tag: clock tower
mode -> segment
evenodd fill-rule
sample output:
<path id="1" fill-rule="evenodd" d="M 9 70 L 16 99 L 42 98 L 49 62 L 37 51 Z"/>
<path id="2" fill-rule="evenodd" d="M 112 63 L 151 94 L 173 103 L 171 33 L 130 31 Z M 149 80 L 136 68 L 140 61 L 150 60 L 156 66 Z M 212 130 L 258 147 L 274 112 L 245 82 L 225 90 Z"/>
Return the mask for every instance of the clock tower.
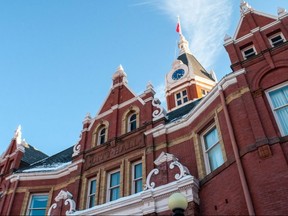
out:
<path id="1" fill-rule="evenodd" d="M 173 62 L 171 70 L 166 74 L 166 96 L 168 112 L 185 105 L 202 97 L 209 93 L 213 87 L 217 83 L 216 77 L 213 71 L 207 72 L 204 68 L 192 54 L 189 48 L 188 42 L 180 31 L 179 33 L 180 39 L 178 45 L 179 51 L 179 55 L 177 59 Z"/>

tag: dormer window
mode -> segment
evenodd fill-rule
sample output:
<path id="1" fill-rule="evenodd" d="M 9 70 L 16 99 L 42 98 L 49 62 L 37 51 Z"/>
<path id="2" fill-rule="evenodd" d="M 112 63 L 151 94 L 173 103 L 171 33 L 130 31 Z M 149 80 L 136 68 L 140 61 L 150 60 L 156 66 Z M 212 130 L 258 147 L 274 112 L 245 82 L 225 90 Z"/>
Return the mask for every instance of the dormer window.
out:
<path id="1" fill-rule="evenodd" d="M 285 42 L 285 39 L 282 33 L 281 32 L 277 32 L 279 33 L 274 34 L 271 36 L 269 38 L 270 43 L 272 47 L 278 46 L 279 45 Z"/>
<path id="2" fill-rule="evenodd" d="M 245 60 L 251 57 L 256 55 L 257 54 L 256 51 L 255 47 L 252 45 L 249 46 L 242 49 L 241 50 L 242 53 Z"/>

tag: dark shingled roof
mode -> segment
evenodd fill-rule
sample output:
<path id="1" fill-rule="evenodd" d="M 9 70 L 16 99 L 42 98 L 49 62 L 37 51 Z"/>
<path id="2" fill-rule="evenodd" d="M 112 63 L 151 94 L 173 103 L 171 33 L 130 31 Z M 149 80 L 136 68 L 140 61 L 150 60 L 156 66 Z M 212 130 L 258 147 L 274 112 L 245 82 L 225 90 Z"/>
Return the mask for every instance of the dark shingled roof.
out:
<path id="1" fill-rule="evenodd" d="M 201 98 L 197 100 L 187 104 L 187 105 L 184 106 L 170 112 L 166 114 L 166 122 L 168 123 L 176 120 L 181 118 L 185 115 L 189 113 L 201 100 L 203 98 Z"/>
<path id="2" fill-rule="evenodd" d="M 50 166 L 57 164 L 70 162 L 72 161 L 73 147 L 73 146 L 70 147 L 52 156 L 48 157 L 48 156 L 45 158 L 36 162 L 35 163 L 20 169 L 15 172 L 20 173 L 24 171 L 24 170 L 41 167 Z"/>
<path id="3" fill-rule="evenodd" d="M 215 82 L 215 80 L 213 78 L 197 60 L 194 56 L 188 53 L 185 53 L 181 55 L 176 59 L 183 61 L 182 62 L 188 66 L 189 66 L 189 62 L 192 67 L 192 70 L 194 74 L 207 79 L 207 78 Z"/>
<path id="4" fill-rule="evenodd" d="M 36 149 L 32 146 L 28 144 L 26 145 L 25 146 L 25 151 L 24 155 L 21 160 L 24 162 L 28 164 L 32 164 L 38 161 L 48 157 L 49 156 L 44 153 Z"/>

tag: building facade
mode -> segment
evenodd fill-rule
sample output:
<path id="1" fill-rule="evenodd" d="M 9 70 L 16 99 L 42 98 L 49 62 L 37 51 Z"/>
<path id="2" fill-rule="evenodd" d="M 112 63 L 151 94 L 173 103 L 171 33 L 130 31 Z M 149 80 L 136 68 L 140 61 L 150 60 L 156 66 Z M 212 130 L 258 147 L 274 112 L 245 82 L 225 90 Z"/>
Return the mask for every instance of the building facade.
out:
<path id="1" fill-rule="evenodd" d="M 179 53 L 166 77 L 166 86 L 167 112 L 159 103 L 152 85 L 148 83 L 145 91 L 138 96 L 128 87 L 127 76 L 122 66 L 118 67 L 112 78 L 112 86 L 97 115 L 92 118 L 88 113 L 83 122 L 83 127 L 78 143 L 50 157 L 35 149 L 22 139 L 20 126 L 16 131 L 10 144 L 0 158 L 0 215 L 7 215 L 145 215 L 168 215 L 172 213 L 168 208 L 168 197 L 175 192 L 180 192 L 188 199 L 188 205 L 185 215 L 288 215 L 287 199 L 288 195 L 288 57 L 288 13 L 282 8 L 278 9 L 278 16 L 274 16 L 257 11 L 242 0 L 241 7 L 241 18 L 233 38 L 227 35 L 224 40 L 224 46 L 230 58 L 232 72 L 217 82 L 214 72 L 207 72 L 190 51 L 185 37 L 180 32 Z"/>

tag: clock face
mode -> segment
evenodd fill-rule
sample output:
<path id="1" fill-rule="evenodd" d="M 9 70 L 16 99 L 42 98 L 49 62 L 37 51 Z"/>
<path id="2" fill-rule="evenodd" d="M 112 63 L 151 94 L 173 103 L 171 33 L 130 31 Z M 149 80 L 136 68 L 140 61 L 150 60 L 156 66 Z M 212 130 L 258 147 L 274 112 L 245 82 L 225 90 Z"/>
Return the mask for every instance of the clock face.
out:
<path id="1" fill-rule="evenodd" d="M 177 70 L 172 74 L 172 78 L 173 80 L 177 80 L 181 78 L 181 76 L 182 78 L 185 72 L 183 69 L 179 69 Z"/>

